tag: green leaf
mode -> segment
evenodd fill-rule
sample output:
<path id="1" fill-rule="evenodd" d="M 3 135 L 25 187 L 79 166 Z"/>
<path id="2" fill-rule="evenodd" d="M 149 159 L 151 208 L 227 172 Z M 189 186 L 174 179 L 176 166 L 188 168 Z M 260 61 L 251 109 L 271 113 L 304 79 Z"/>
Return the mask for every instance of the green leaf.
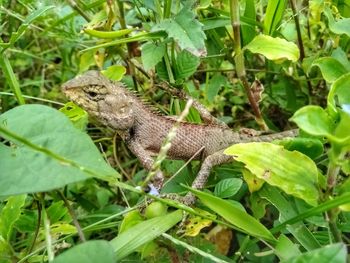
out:
<path id="1" fill-rule="evenodd" d="M 322 75 L 327 82 L 333 82 L 340 77 L 346 73 L 347 73 L 347 71 L 343 65 L 337 60 L 335 58 L 329 57 L 324 57 L 316 60 L 312 63 L 312 67 L 315 66 L 319 67 L 322 74 Z"/>
<path id="2" fill-rule="evenodd" d="M 206 93 L 206 95 L 208 102 L 213 103 L 215 97 L 218 93 L 221 87 L 226 84 L 227 80 L 223 75 L 219 74 L 215 74 L 210 80 L 207 86 Z"/>
<path id="3" fill-rule="evenodd" d="M 147 220 L 136 225 L 126 230 L 112 240 L 110 242 L 113 247 L 115 253 L 118 261 L 120 260 L 128 255 L 144 244 L 154 239 L 160 235 L 168 230 L 176 224 L 182 219 L 182 210 L 177 210 L 164 216 L 157 217 Z"/>
<path id="4" fill-rule="evenodd" d="M 142 46 L 141 53 L 142 62 L 145 70 L 147 71 L 152 68 L 160 62 L 164 56 L 165 55 L 166 47 L 165 43 L 156 44 L 151 42 L 148 42 Z"/>
<path id="5" fill-rule="evenodd" d="M 208 18 L 201 20 L 202 26 L 203 24 L 203 29 L 204 31 L 218 28 L 227 26 L 231 24 L 231 22 L 229 18 L 219 17 L 214 17 L 212 18 Z"/>
<path id="6" fill-rule="evenodd" d="M 243 143 L 232 145 L 224 151 L 225 154 L 234 156 L 235 160 L 239 161 L 244 163 L 246 168 L 258 177 L 271 185 L 278 187 L 289 194 L 302 199 L 312 205 L 316 205 L 318 199 L 317 178 L 318 174 L 316 165 L 310 158 L 296 151 L 291 152 L 285 149 L 281 146 L 270 143 L 260 142 L 262 143 Z"/>
<path id="7" fill-rule="evenodd" d="M 327 106 L 330 111 L 330 113 L 333 116 L 337 115 L 337 106 L 349 113 L 350 111 L 350 94 L 349 90 L 350 84 L 350 73 L 347 73 L 338 79 L 332 84 L 327 100 Z"/>
<path id="8" fill-rule="evenodd" d="M 350 18 L 344 18 L 340 19 L 337 21 L 335 20 L 329 7 L 327 6 L 325 6 L 324 10 L 324 14 L 325 14 L 328 20 L 328 25 L 330 30 L 334 33 L 339 35 L 344 34 L 346 34 L 349 38 L 350 36 Z"/>
<path id="9" fill-rule="evenodd" d="M 75 128 L 68 118 L 58 111 L 52 108 L 46 106 L 33 104 L 31 105 L 24 105 L 11 109 L 0 116 L 0 135 L 13 143 L 11 147 L 0 144 L 0 165 L 1 169 L 0 178 L 0 195 L 4 196 L 9 195 L 47 191 L 90 178 L 91 176 L 100 178 L 106 180 L 118 177 L 118 173 L 105 162 L 100 153 L 87 134 L 84 133 Z"/>
<path id="10" fill-rule="evenodd" d="M 21 90 L 19 83 L 16 76 L 13 71 L 13 69 L 9 60 L 7 56 L 6 57 L 6 52 L 0 52 L 0 66 L 8 84 L 10 86 L 12 90 L 15 95 L 16 99 L 20 105 L 26 104 L 23 96 Z"/>
<path id="11" fill-rule="evenodd" d="M 97 262 L 112 263 L 116 262 L 115 256 L 112 247 L 108 241 L 100 240 L 92 240 L 78 245 L 64 252 L 55 258 L 51 263 L 93 263 Z"/>
<path id="12" fill-rule="evenodd" d="M 64 221 L 65 217 L 70 223 L 71 219 L 67 208 L 62 200 L 60 200 L 60 201 L 52 203 L 48 209 L 47 210 L 47 214 L 51 224 L 59 223 L 60 219 Z"/>
<path id="13" fill-rule="evenodd" d="M 268 1 L 264 21 L 264 33 L 268 35 L 272 35 L 276 29 L 276 28 L 280 22 L 283 16 L 284 11 L 286 6 L 286 1 L 282 0 L 277 0 L 273 1 Z"/>
<path id="14" fill-rule="evenodd" d="M 26 17 L 26 18 L 21 24 L 16 32 L 12 33 L 10 39 L 8 43 L 0 43 L 0 47 L 1 46 L 5 49 L 10 47 L 24 34 L 26 30 L 33 22 L 35 20 L 41 16 L 46 12 L 51 9 L 55 8 L 54 4 L 50 6 L 45 6 L 30 13 L 30 15 Z"/>
<path id="15" fill-rule="evenodd" d="M 96 63 L 95 56 L 96 52 L 94 50 L 90 50 L 89 52 L 82 53 L 80 57 L 79 58 L 79 72 L 77 73 L 81 74 L 86 71 L 91 67 L 89 66 L 94 66 Z"/>
<path id="16" fill-rule="evenodd" d="M 284 39 L 278 37 L 274 38 L 266 35 L 258 35 L 246 46 L 245 46 L 243 50 L 246 49 L 250 50 L 252 53 L 256 53 L 260 54 L 264 56 L 268 59 L 276 61 L 282 61 L 286 59 L 295 62 L 299 59 L 299 50 L 297 45 Z"/>
<path id="17" fill-rule="evenodd" d="M 275 252 L 278 257 L 282 260 L 285 260 L 296 256 L 301 254 L 300 250 L 298 249 L 298 245 L 292 242 L 288 237 L 283 234 L 279 236 L 278 242 L 275 248 Z"/>
<path id="18" fill-rule="evenodd" d="M 253 39 L 257 34 L 256 30 L 255 30 L 257 14 L 256 16 L 255 4 L 255 0 L 246 0 L 245 3 L 244 18 L 251 20 L 249 21 L 254 21 L 254 23 L 242 23 L 241 25 L 242 39 L 243 46 L 244 46 L 253 40 Z"/>
<path id="19" fill-rule="evenodd" d="M 83 131 L 86 129 L 88 122 L 88 116 L 87 112 L 72 102 L 67 102 L 63 107 L 59 109 L 59 111 L 66 115 L 72 122 L 76 128 Z"/>
<path id="20" fill-rule="evenodd" d="M 314 159 L 320 156 L 324 151 L 323 145 L 321 141 L 317 139 L 307 138 L 286 138 L 278 142 L 278 144 L 283 145 L 287 150 L 292 151 L 296 150 L 308 156 L 312 159 Z"/>
<path id="21" fill-rule="evenodd" d="M 341 47 L 338 47 L 334 50 L 333 51 L 331 56 L 341 63 L 345 68 L 348 71 L 350 71 L 350 63 L 347 57 L 347 55 Z"/>
<path id="22" fill-rule="evenodd" d="M 226 198 L 231 197 L 237 193 L 241 187 L 242 185 L 242 180 L 238 178 L 231 178 L 222 180 L 217 184 L 216 184 L 214 192 L 215 196 L 222 198 Z"/>
<path id="23" fill-rule="evenodd" d="M 337 263 L 346 263 L 347 261 L 347 250 L 345 244 L 341 243 L 338 243 L 334 244 L 328 245 L 318 249 L 308 252 L 302 254 L 282 262 L 285 263 L 306 263 L 310 262 L 325 263 L 330 263 L 328 262 Z"/>
<path id="24" fill-rule="evenodd" d="M 112 80 L 117 81 L 121 80 L 123 76 L 124 76 L 126 72 L 126 68 L 124 66 L 118 65 L 113 65 L 109 67 L 105 70 L 102 70 L 101 73 L 108 78 Z"/>
<path id="25" fill-rule="evenodd" d="M 196 56 L 205 56 L 207 52 L 206 51 L 204 40 L 206 39 L 203 29 L 203 25 L 199 21 L 195 19 L 195 14 L 188 9 L 188 7 L 184 7 L 177 15 L 170 19 L 166 19 L 152 27 L 152 32 L 165 31 L 168 35 L 168 37 L 172 38 L 177 42 L 181 49 L 184 49 Z"/>
<path id="26" fill-rule="evenodd" d="M 124 217 L 120 225 L 119 230 L 119 234 L 126 231 L 128 229 L 138 224 L 144 220 L 140 213 L 140 211 L 136 210 L 135 210 L 127 213 Z"/>
<path id="27" fill-rule="evenodd" d="M 345 112 L 341 110 L 339 110 L 339 116 L 340 118 L 336 127 L 334 131 L 334 138 L 332 137 L 329 139 L 334 143 L 336 143 L 342 146 L 350 146 L 350 131 L 349 127 L 350 119 L 350 114 L 349 112 Z"/>
<path id="28" fill-rule="evenodd" d="M 257 220 L 253 217 L 248 214 L 229 201 L 213 196 L 213 195 L 189 188 L 189 190 L 195 194 L 203 203 L 206 206 L 221 216 L 226 220 L 254 237 L 258 237 L 270 241 L 275 241 L 274 236 L 270 233 L 268 229 Z"/>
<path id="29" fill-rule="evenodd" d="M 176 59 L 176 80 L 186 79 L 187 78 L 191 76 L 196 70 L 200 63 L 200 59 L 199 58 L 184 50 L 179 53 Z"/>
<path id="30" fill-rule="evenodd" d="M 295 219 L 299 215 L 299 211 L 295 210 L 295 205 L 292 198 L 287 198 L 275 187 L 270 186 L 266 184 L 264 186 L 258 193 L 260 197 L 267 200 L 278 210 L 279 214 L 279 221 L 283 224 L 287 221 L 291 219 Z M 305 249 L 309 251 L 321 247 L 318 241 L 311 232 L 305 225 L 302 220 L 306 218 L 303 218 L 288 224 L 284 227 L 279 229 L 280 231 L 286 228 Z M 270 230 L 274 233 L 277 231 Z M 316 207 L 311 209 L 316 209 Z"/>
<path id="31" fill-rule="evenodd" d="M 299 127 L 299 128 L 303 130 L 309 134 L 316 136 L 326 136 L 331 135 L 334 128 L 334 123 L 330 117 L 325 110 L 318 106 L 305 106 L 297 111 L 290 120 L 296 123 Z"/>
<path id="32" fill-rule="evenodd" d="M 13 227 L 15 223 L 18 219 L 20 216 L 22 211 L 22 207 L 24 206 L 27 195 L 20 195 L 16 196 L 8 197 L 6 205 L 4 207 L 1 211 L 0 218 L 0 234 L 4 239 L 8 241 L 10 238 Z"/>

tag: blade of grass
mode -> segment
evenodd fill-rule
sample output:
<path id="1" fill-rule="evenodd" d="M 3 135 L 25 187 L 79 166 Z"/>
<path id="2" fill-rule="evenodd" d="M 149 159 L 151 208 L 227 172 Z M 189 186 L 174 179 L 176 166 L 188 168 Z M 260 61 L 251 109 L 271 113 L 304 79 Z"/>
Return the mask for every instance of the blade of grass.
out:
<path id="1" fill-rule="evenodd" d="M 5 77 L 13 92 L 19 104 L 21 105 L 25 104 L 25 101 L 23 96 L 17 79 L 14 73 L 11 65 L 9 60 L 6 55 L 4 51 L 3 53 L 0 54 L 0 67 L 1 67 Z"/>

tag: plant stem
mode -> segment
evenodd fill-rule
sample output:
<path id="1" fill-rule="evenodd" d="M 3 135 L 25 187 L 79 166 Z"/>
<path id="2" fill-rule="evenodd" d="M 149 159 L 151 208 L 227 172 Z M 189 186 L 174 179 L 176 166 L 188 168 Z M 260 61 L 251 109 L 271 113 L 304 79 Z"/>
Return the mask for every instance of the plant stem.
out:
<path id="1" fill-rule="evenodd" d="M 54 260 L 54 254 L 52 244 L 52 240 L 50 232 L 50 224 L 45 208 L 44 204 L 44 200 L 41 200 L 41 204 L 42 208 L 41 210 L 42 212 L 42 216 L 43 220 L 45 237 L 47 254 L 48 256 L 48 261 L 51 262 Z"/>
<path id="2" fill-rule="evenodd" d="M 64 202 L 65 206 L 67 207 L 68 211 L 71 216 L 73 220 L 73 222 L 77 230 L 77 232 L 79 237 L 82 242 L 86 242 L 86 239 L 81 227 L 79 223 L 76 215 L 75 212 L 69 202 L 61 191 L 57 191 L 59 195 Z"/>
<path id="3" fill-rule="evenodd" d="M 136 81 L 134 65 L 130 61 L 133 56 L 133 50 L 132 43 L 127 43 L 128 57 L 126 61 L 127 65 L 128 65 L 129 73 L 132 77 L 135 88 L 137 87 L 137 81 Z M 119 22 L 122 29 L 126 29 L 127 28 L 125 20 L 125 15 L 123 3 L 121 0 L 116 0 L 119 12 Z M 124 36 L 127 37 L 128 37 L 128 35 Z"/>
<path id="4" fill-rule="evenodd" d="M 298 44 L 300 51 L 300 61 L 304 61 L 303 60 L 305 57 L 305 52 L 302 38 L 300 26 L 299 20 L 299 16 L 296 9 L 296 5 L 295 0 L 289 0 L 290 4 L 292 10 L 295 23 L 297 34 Z"/>
<path id="5" fill-rule="evenodd" d="M 172 0 L 165 0 L 164 3 L 163 19 L 166 19 L 170 17 L 171 11 Z"/>
<path id="6" fill-rule="evenodd" d="M 80 9 L 80 6 L 73 0 L 68 0 L 68 3 L 72 8 L 73 9 L 79 14 L 88 22 L 92 21 L 91 20 L 88 14 L 87 15 L 81 7 Z"/>
<path id="7" fill-rule="evenodd" d="M 235 55 L 234 59 L 236 68 L 237 75 L 241 81 L 247 95 L 248 99 L 253 111 L 257 122 L 262 130 L 269 130 L 265 122 L 262 117 L 260 109 L 258 103 L 255 99 L 247 79 L 246 74 L 244 62 L 244 58 L 241 46 L 240 30 L 240 26 L 239 5 L 238 0 L 230 0 L 230 4 L 231 24 L 233 29 L 234 39 L 233 46 L 234 44 L 234 51 Z"/>
<path id="8" fill-rule="evenodd" d="M 340 167 L 337 163 L 338 161 L 343 159 L 344 154 L 340 152 L 339 154 L 333 154 L 337 156 L 336 157 L 331 155 L 327 173 L 327 189 L 325 195 L 325 200 L 330 200 L 328 199 L 333 198 L 333 192 L 337 182 L 337 177 L 339 173 L 340 169 Z M 338 242 L 342 242 L 342 236 L 337 226 L 338 212 L 338 208 L 334 208 L 326 212 L 326 217 L 328 221 L 329 229 L 332 234 L 335 241 Z M 337 152 L 334 150 L 333 148 L 333 152 Z M 332 153 L 332 148 L 331 151 Z"/>

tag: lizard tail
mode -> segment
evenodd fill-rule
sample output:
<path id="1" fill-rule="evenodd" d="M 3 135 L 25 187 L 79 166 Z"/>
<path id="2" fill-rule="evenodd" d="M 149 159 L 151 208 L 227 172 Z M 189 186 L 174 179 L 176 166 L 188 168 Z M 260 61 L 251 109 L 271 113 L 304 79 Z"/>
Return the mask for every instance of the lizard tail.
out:
<path id="1" fill-rule="evenodd" d="M 272 134 L 269 134 L 257 136 L 247 136 L 246 138 L 242 138 L 242 141 L 249 142 L 269 142 L 275 140 L 283 139 L 289 137 L 297 137 L 299 133 L 299 130 L 297 129 L 292 129 L 294 130 L 290 130 Z"/>

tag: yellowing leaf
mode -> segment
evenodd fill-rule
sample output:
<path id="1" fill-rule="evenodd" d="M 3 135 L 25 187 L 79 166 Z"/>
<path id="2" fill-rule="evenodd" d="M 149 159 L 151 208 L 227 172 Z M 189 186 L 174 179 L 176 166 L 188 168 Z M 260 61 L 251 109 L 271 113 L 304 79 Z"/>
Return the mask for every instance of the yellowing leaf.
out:
<path id="1" fill-rule="evenodd" d="M 232 145 L 224 151 L 225 154 L 232 155 L 236 160 L 244 163 L 246 168 L 256 176 L 271 185 L 279 187 L 280 189 L 289 194 L 302 199 L 312 205 L 316 205 L 318 199 L 317 178 L 318 174 L 316 165 L 310 158 L 303 154 L 296 151 L 288 151 L 281 146 L 270 143 L 260 142 L 262 143 L 244 143 Z"/>
<path id="2" fill-rule="evenodd" d="M 261 179 L 260 179 L 253 174 L 248 170 L 247 169 L 243 169 L 242 174 L 243 172 L 243 177 L 246 182 L 248 186 L 248 188 L 251 194 L 252 193 L 258 191 L 263 185 L 265 181 Z"/>
<path id="3" fill-rule="evenodd" d="M 188 221 L 188 223 L 186 222 L 185 232 L 185 236 L 196 236 L 199 234 L 200 230 L 211 225 L 213 221 L 199 216 L 192 215 L 187 221 Z M 212 216 L 212 214 L 208 212 L 198 208 L 194 208 L 195 211 L 206 216 Z"/>
<path id="4" fill-rule="evenodd" d="M 243 48 L 249 50 L 253 53 L 257 53 L 262 55 L 266 57 L 267 59 L 276 61 L 280 62 L 283 60 L 290 60 L 295 63 L 299 58 L 299 50 L 297 45 L 284 39 L 276 37 L 276 38 L 261 34 L 257 36 L 246 46 Z"/>

